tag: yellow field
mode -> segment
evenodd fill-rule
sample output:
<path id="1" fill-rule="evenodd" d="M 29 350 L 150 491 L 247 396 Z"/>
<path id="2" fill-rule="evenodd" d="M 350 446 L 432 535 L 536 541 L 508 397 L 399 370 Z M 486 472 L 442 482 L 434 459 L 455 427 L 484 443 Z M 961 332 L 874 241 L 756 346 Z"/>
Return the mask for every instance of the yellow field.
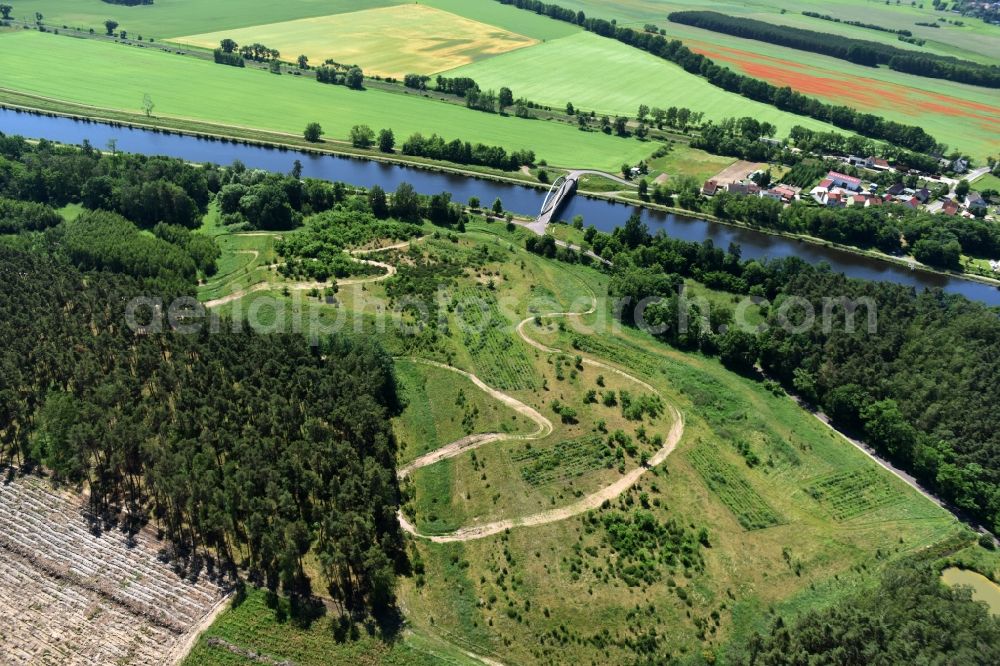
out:
<path id="1" fill-rule="evenodd" d="M 239 44 L 260 43 L 280 51 L 283 60 L 293 60 L 304 53 L 315 66 L 331 58 L 339 63 L 360 65 L 366 73 L 400 77 L 408 73 L 432 74 L 468 64 L 480 59 L 536 44 L 536 40 L 447 12 L 421 5 L 409 4 L 296 20 L 175 38 L 171 41 L 214 49 L 223 38 L 231 38 Z"/>

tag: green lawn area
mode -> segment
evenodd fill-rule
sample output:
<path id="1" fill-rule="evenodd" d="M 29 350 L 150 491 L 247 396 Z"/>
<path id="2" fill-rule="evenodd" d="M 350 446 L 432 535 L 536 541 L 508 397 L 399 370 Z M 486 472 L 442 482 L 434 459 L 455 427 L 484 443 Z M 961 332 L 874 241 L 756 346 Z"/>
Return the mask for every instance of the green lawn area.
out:
<path id="1" fill-rule="evenodd" d="M 735 116 L 750 116 L 775 124 L 783 136 L 796 124 L 828 131 L 834 127 L 805 117 L 783 112 L 771 106 L 755 102 L 721 89 L 671 63 L 616 41 L 589 33 L 582 33 L 502 55 L 451 71 L 450 76 L 470 76 L 485 88 L 511 87 L 516 96 L 523 96 L 537 102 L 560 107 L 571 101 L 578 109 L 602 113 L 634 116 L 640 104 L 663 107 L 677 106 L 705 112 L 705 119 L 719 120 Z"/>
<path id="2" fill-rule="evenodd" d="M 715 155 L 681 144 L 674 144 L 666 155 L 648 161 L 651 179 L 660 173 L 664 173 L 672 177 L 684 175 L 689 175 L 701 181 L 708 179 L 734 163 L 734 158 Z"/>
<path id="3" fill-rule="evenodd" d="M 265 0 L 157 0 L 154 4 L 130 7 L 112 5 L 102 0 L 24 0 L 13 3 L 12 18 L 34 20 L 35 12 L 41 12 L 47 25 L 55 28 L 63 26 L 102 29 L 105 19 L 113 18 L 120 23 L 120 29 L 147 37 L 161 38 L 255 25 L 315 16 L 319 16 L 399 4 L 398 0 L 284 0 L 277 2 Z"/>
<path id="4" fill-rule="evenodd" d="M 989 189 L 1000 192 L 1000 178 L 991 174 L 985 174 L 971 183 L 973 188 L 978 191 Z"/>
<path id="5" fill-rule="evenodd" d="M 198 120 L 298 135 L 310 121 L 321 122 L 328 139 L 346 139 L 352 126 L 363 122 L 376 129 L 392 128 L 400 142 L 415 131 L 517 149 L 530 149 L 553 165 L 616 169 L 624 162 L 637 162 L 653 151 L 653 144 L 592 133 L 583 133 L 568 125 L 488 114 L 420 97 L 375 90 L 353 91 L 341 86 L 322 85 L 310 79 L 218 65 L 203 60 L 109 43 L 26 31 L 0 35 L 0 57 L 5 65 L 4 88 L 98 107 L 139 113 L 144 94 L 150 94 L 156 105 L 155 116 Z"/>

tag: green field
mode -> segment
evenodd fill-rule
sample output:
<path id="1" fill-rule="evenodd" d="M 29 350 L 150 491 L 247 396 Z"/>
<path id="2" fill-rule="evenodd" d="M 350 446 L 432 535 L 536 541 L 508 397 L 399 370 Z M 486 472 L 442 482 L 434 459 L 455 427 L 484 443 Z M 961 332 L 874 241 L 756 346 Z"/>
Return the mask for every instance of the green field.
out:
<path id="1" fill-rule="evenodd" d="M 546 41 L 570 35 L 582 30 L 574 25 L 518 9 L 511 5 L 504 5 L 494 0 L 421 0 L 421 4 L 447 11 L 541 41 Z"/>
<path id="2" fill-rule="evenodd" d="M 240 44 L 259 42 L 279 50 L 287 61 L 304 53 L 314 65 L 330 59 L 345 64 L 360 63 L 368 73 L 401 78 L 408 73 L 432 74 L 537 43 L 536 40 L 448 12 L 416 4 L 373 9 L 179 37 L 171 41 L 207 48 L 216 48 L 222 39 L 229 38 Z"/>
<path id="3" fill-rule="evenodd" d="M 713 9 L 723 13 L 887 43 L 904 48 L 929 51 L 995 64 L 1000 63 L 1000 31 L 977 20 L 965 19 L 964 27 L 922 28 L 913 25 L 914 20 L 930 21 L 943 13 L 908 7 L 885 6 L 882 2 L 854 0 L 838 6 L 837 16 L 912 29 L 916 35 L 948 41 L 917 48 L 898 41 L 894 35 L 802 16 L 802 9 L 831 14 L 824 4 L 810 1 L 804 5 L 777 0 L 746 4 L 718 3 L 653 2 L 649 0 L 617 0 L 597 3 L 592 0 L 568 0 L 559 4 L 639 29 L 650 21 L 694 50 L 704 53 L 721 65 L 780 86 L 786 85 L 829 103 L 842 104 L 904 123 L 920 126 L 952 148 L 961 150 L 981 160 L 1000 151 L 1000 107 L 995 90 L 892 71 L 886 67 L 870 68 L 825 56 L 668 22 L 665 14 L 682 9 Z M 637 68 L 620 61 L 615 72 L 599 79 L 630 82 L 616 93 L 591 85 L 584 74 L 582 89 L 605 94 L 610 104 L 618 102 L 620 112 L 634 113 L 642 95 L 620 98 L 624 92 L 657 85 L 636 81 Z M 547 45 L 461 69 L 478 79 L 493 81 L 491 67 L 515 81 L 525 75 L 528 86 L 534 83 L 533 77 L 520 73 L 511 58 L 519 55 L 524 66 L 533 54 L 545 54 Z M 734 95 L 736 101 L 716 110 L 703 102 L 671 103 L 721 115 L 734 115 L 748 101 Z M 608 57 L 593 60 L 579 53 L 577 59 L 563 57 L 564 66 L 603 69 Z M 572 88 L 559 90 L 564 81 L 547 81 L 545 85 L 568 96 L 577 91 Z M 685 94 L 693 86 L 686 83 L 659 95 Z M 715 88 L 715 100 L 728 99 L 725 92 Z M 542 99 L 557 105 L 566 102 L 549 98 Z M 569 98 L 575 104 L 588 97 Z M 944 13 L 947 18 L 961 19 L 958 15 Z M 558 58 L 563 49 L 551 51 Z M 697 85 L 713 88 L 702 80 Z M 788 13 L 778 13 L 783 6 Z"/>
<path id="4" fill-rule="evenodd" d="M 232 28 L 395 5 L 399 0 L 285 0 L 278 2 L 263 0 L 157 0 L 154 4 L 130 7 L 112 5 L 100 0 L 25 0 L 13 3 L 12 18 L 34 21 L 34 12 L 41 12 L 47 25 L 54 27 L 68 26 L 103 30 L 103 21 L 112 17 L 120 23 L 120 28 L 132 34 L 141 34 L 147 37 L 162 38 Z"/>
<path id="5" fill-rule="evenodd" d="M 235 68 L 153 50 L 26 31 L 0 35 L 0 55 L 7 70 L 2 85 L 8 89 L 104 108 L 139 112 L 144 93 L 150 94 L 156 105 L 155 116 L 198 120 L 300 135 L 308 122 L 321 122 L 328 139 L 346 139 L 352 126 L 361 122 L 378 129 L 391 127 L 400 141 L 415 131 L 518 149 L 529 149 L 552 164 L 615 170 L 624 162 L 636 162 L 650 155 L 655 145 L 593 133 L 584 134 L 567 125 L 488 114 L 414 96 L 374 90 L 353 91 L 341 86 L 322 85 L 310 79 Z"/>
<path id="6" fill-rule="evenodd" d="M 46 24 L 55 27 L 63 26 L 102 29 L 105 18 L 115 18 L 130 33 L 162 38 L 252 26 L 403 4 L 400 0 L 284 0 L 280 2 L 257 0 L 158 0 L 152 5 L 131 7 L 110 5 L 102 0 L 24 0 L 14 3 L 12 18 L 34 21 L 34 12 L 42 12 Z M 539 40 L 554 39 L 578 31 L 575 26 L 545 18 L 488 0 L 423 0 L 420 4 L 444 10 Z"/>
<path id="7" fill-rule="evenodd" d="M 673 64 L 618 42 L 589 33 L 575 35 L 502 55 L 452 71 L 449 76 L 471 76 L 483 87 L 510 86 L 516 96 L 523 96 L 540 103 L 561 107 L 571 101 L 578 109 L 606 114 L 635 115 L 640 104 L 665 108 L 672 106 L 685 107 L 704 112 L 706 119 L 716 120 L 737 116 L 749 116 L 776 124 L 780 136 L 786 134 L 795 125 L 833 131 L 832 126 L 805 117 L 783 112 L 771 106 L 755 102 L 716 87 Z"/>
<path id="8" fill-rule="evenodd" d="M 914 36 L 929 40 L 923 49 L 964 58 L 995 61 L 1000 59 L 1000 42 L 996 38 L 996 28 L 976 19 L 934 10 L 930 2 L 919 3 L 915 6 L 905 3 L 885 5 L 884 0 L 845 0 L 834 7 L 821 0 L 754 0 L 736 3 L 731 0 L 586 0 L 560 0 L 558 4 L 571 9 L 585 11 L 588 16 L 618 19 L 619 23 L 640 26 L 647 22 L 656 23 L 672 34 L 666 15 L 673 11 L 692 10 L 709 10 L 825 32 L 889 43 L 905 48 L 920 49 L 898 41 L 894 35 L 873 30 L 825 21 L 801 15 L 802 10 L 833 15 L 842 19 L 876 24 L 899 29 L 910 29 Z M 915 21 L 931 22 L 939 18 L 963 20 L 964 26 L 946 25 L 939 29 L 916 26 Z"/>

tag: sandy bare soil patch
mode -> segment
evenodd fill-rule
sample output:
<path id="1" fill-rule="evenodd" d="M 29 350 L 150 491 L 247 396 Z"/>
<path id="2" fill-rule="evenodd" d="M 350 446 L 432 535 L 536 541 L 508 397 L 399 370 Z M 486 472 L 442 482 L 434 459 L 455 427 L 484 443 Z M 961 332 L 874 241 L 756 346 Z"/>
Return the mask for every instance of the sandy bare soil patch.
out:
<path id="1" fill-rule="evenodd" d="M 6 664 L 164 664 L 176 658 L 175 651 L 223 599 L 223 591 L 202 575 L 195 583 L 180 577 L 157 554 L 164 545 L 146 532 L 139 533 L 131 544 L 121 531 L 93 531 L 83 512 L 81 499 L 71 492 L 52 489 L 48 481 L 34 477 L 19 477 L 9 483 L 0 482 L 0 627 L 0 661 Z"/>
<path id="2" fill-rule="evenodd" d="M 765 164 L 740 160 L 719 172 L 710 179 L 721 185 L 725 185 L 731 183 L 742 181 L 755 171 L 768 167 Z"/>

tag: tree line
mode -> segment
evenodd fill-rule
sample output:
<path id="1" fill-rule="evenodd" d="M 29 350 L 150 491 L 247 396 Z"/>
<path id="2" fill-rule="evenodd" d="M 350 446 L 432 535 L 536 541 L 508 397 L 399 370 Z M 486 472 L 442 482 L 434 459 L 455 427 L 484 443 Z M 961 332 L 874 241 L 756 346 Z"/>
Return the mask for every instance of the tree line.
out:
<path id="1" fill-rule="evenodd" d="M 96 178 L 114 194 L 139 182 L 170 182 L 198 199 L 234 185 L 252 187 L 267 179 L 238 165 L 227 170 L 161 158 L 101 154 L 91 148 L 70 148 L 0 136 L 0 212 L 6 234 L 0 241 L 0 335 L 10 340 L 0 358 L 0 464 L 30 469 L 40 464 L 57 480 L 86 487 L 92 512 L 135 531 L 150 520 L 173 542 L 176 554 L 212 558 L 227 570 L 243 566 L 254 580 L 302 600 L 318 584 L 350 612 L 383 611 L 393 604 L 395 576 L 406 564 L 395 514 L 400 499 L 395 470 L 396 445 L 388 420 L 400 410 L 391 359 L 373 338 L 332 337 L 309 341 L 297 334 L 260 334 L 231 322 L 185 334 L 171 328 L 192 320 L 158 322 L 151 307 L 139 307 L 137 320 L 154 324 L 136 335 L 126 324 L 126 306 L 139 296 L 168 304 L 180 296 L 193 297 L 196 275 L 209 272 L 220 254 L 213 240 L 181 225 L 158 222 L 141 228 L 112 210 L 88 210 L 66 223 L 47 204 L 80 203 Z M 324 182 L 320 188 L 302 184 L 300 209 L 331 208 L 345 188 Z M 316 563 L 306 574 L 306 554 Z M 117 195 L 101 201 L 118 206 Z"/>
<path id="2" fill-rule="evenodd" d="M 90 508 L 96 515 L 122 521 L 132 532 L 152 520 L 183 554 L 216 558 L 225 570 L 242 564 L 256 581 L 300 599 L 313 591 L 303 562 L 307 553 L 315 557 L 317 582 L 349 611 L 382 610 L 393 603 L 395 574 L 403 561 L 403 545 L 395 515 L 399 493 L 395 477 L 395 443 L 388 419 L 400 410 L 391 360 L 373 339 L 337 337 L 323 340 L 314 348 L 299 334 L 262 335 L 227 323 L 216 333 L 183 334 L 169 330 L 137 336 L 124 325 L 125 305 L 137 296 L 172 298 L 176 293 L 150 292 L 136 279 L 107 271 L 82 271 L 41 252 L 0 249 L 0 332 L 8 341 L 0 362 L 0 464 L 19 466 L 42 465 L 56 479 L 85 486 Z"/>
<path id="3" fill-rule="evenodd" d="M 181 160 L 129 154 L 103 154 L 85 142 L 83 148 L 63 147 L 44 140 L 34 146 L 20 137 L 0 136 L 0 196 L 50 205 L 57 208 L 72 202 L 80 202 L 88 208 L 116 212 L 141 226 L 150 228 L 160 222 L 194 228 L 199 227 L 207 205 L 218 187 L 221 171 L 215 167 L 192 169 Z"/>
<path id="4" fill-rule="evenodd" d="M 703 77 L 712 84 L 750 99 L 772 105 L 782 110 L 811 117 L 860 134 L 919 152 L 932 152 L 940 149 L 940 144 L 921 127 L 890 121 L 873 114 L 860 112 L 847 106 L 826 104 L 785 87 L 780 88 L 761 80 L 739 74 L 718 65 L 704 55 L 694 53 L 678 40 L 668 40 L 661 35 L 619 26 L 615 22 L 587 17 L 582 11 L 577 12 L 537 0 L 497 0 L 497 1 L 578 25 L 596 34 L 614 39 L 679 65 L 690 73 Z"/>
<path id="5" fill-rule="evenodd" d="M 797 258 L 742 261 L 738 245 L 724 251 L 709 242 L 691 243 L 651 233 L 636 215 L 610 235 L 589 227 L 584 236 L 594 252 L 614 263 L 611 295 L 658 299 L 644 313 L 646 324 L 663 326 L 657 337 L 673 345 L 719 355 L 731 369 L 753 375 L 757 364 L 770 376 L 811 404 L 823 408 L 837 426 L 863 439 L 942 498 L 995 530 L 1000 530 L 1000 469 L 994 463 L 1000 453 L 1000 414 L 993 406 L 1000 389 L 1000 320 L 996 309 L 936 289 L 919 292 L 908 286 L 846 278 L 824 266 L 814 267 Z M 713 288 L 768 299 L 766 330 L 754 332 L 731 325 L 732 313 L 715 306 L 707 313 L 675 291 L 676 277 L 691 277 Z M 799 328 L 806 316 L 804 309 L 779 307 L 792 296 L 809 302 L 815 314 L 829 311 L 830 325 Z M 839 299 L 830 306 L 828 298 L 871 299 L 877 309 L 877 331 L 866 327 L 867 307 L 852 311 Z M 690 326 L 678 326 L 684 314 Z"/>
<path id="6" fill-rule="evenodd" d="M 912 37 L 912 31 L 905 29 L 897 29 L 878 24 L 869 23 L 853 20 L 847 20 L 821 13 L 810 11 L 803 11 L 802 14 L 806 16 L 837 23 L 841 23 L 854 26 L 908 37 Z"/>
<path id="7" fill-rule="evenodd" d="M 509 153 L 502 146 L 491 146 L 480 143 L 473 144 L 467 141 L 455 139 L 449 141 L 436 134 L 426 137 L 419 133 L 415 133 L 404 142 L 401 148 L 403 154 L 453 162 L 460 164 L 480 165 L 503 170 L 514 171 L 525 165 L 532 165 L 535 161 L 535 153 L 530 150 L 513 151 Z"/>
<path id="8" fill-rule="evenodd" d="M 722 33 L 830 56 L 866 66 L 888 65 L 890 69 L 923 76 L 994 88 L 1000 87 L 1000 67 L 985 65 L 948 56 L 916 52 L 886 44 L 782 25 L 775 25 L 754 19 L 730 16 L 710 11 L 682 11 L 669 13 L 668 19 L 673 22 Z"/>
<path id="9" fill-rule="evenodd" d="M 904 561 L 892 565 L 881 575 L 876 588 L 869 593 L 855 593 L 826 607 L 789 620 L 779 616 L 763 635 L 755 633 L 742 644 L 732 648 L 732 662 L 741 666 L 782 666 L 792 664 L 888 664 L 921 663 L 985 664 L 1000 662 L 1000 620 L 991 615 L 984 603 L 972 601 L 969 591 L 953 589 L 941 583 L 936 569 L 925 561 Z"/>
<path id="10" fill-rule="evenodd" d="M 360 90 L 364 88 L 364 74 L 361 68 L 357 66 L 346 67 L 334 65 L 325 65 L 315 68 L 315 77 L 318 82 L 326 84 L 339 85 L 343 85 L 351 89 Z"/>

